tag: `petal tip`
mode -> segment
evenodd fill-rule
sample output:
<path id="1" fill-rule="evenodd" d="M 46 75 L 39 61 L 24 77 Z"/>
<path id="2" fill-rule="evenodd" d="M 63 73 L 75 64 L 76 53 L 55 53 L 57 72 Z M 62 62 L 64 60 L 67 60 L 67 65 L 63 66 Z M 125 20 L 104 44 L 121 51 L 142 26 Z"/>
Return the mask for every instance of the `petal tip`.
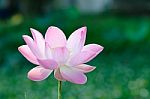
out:
<path id="1" fill-rule="evenodd" d="M 19 52 L 21 50 L 21 46 L 19 46 L 18 48 Z"/>
<path id="2" fill-rule="evenodd" d="M 30 28 L 30 30 L 33 30 L 33 28 Z"/>
<path id="3" fill-rule="evenodd" d="M 30 28 L 31 33 L 33 31 L 38 31 L 34 29 L 35 28 Z"/>
<path id="4" fill-rule="evenodd" d="M 59 29 L 59 28 L 55 26 L 51 26 L 46 30 L 53 29 Z"/>
<path id="5" fill-rule="evenodd" d="M 27 35 L 23 35 L 22 37 L 26 42 L 26 39 L 29 39 L 31 37 Z"/>
<path id="6" fill-rule="evenodd" d="M 87 77 L 85 75 L 85 80 L 83 82 L 77 83 L 81 85 L 88 83 L 87 82 Z"/>
<path id="7" fill-rule="evenodd" d="M 30 73 L 30 72 L 27 74 L 27 78 L 33 81 L 41 81 L 39 80 L 38 80 L 32 77 Z"/>
<path id="8" fill-rule="evenodd" d="M 18 48 L 19 53 L 20 52 L 22 52 L 23 46 L 26 46 L 24 45 L 20 46 Z"/>
<path id="9" fill-rule="evenodd" d="M 93 66 L 93 69 L 91 71 L 95 70 L 97 68 Z"/>
<path id="10" fill-rule="evenodd" d="M 86 33 L 87 29 L 87 27 L 85 26 L 83 27 L 81 27 L 83 33 Z"/>
<path id="11" fill-rule="evenodd" d="M 100 47 L 100 52 L 103 51 L 104 47 L 99 45 Z"/>
<path id="12" fill-rule="evenodd" d="M 51 28 L 57 28 L 59 27 L 53 26 L 48 27 Z"/>
<path id="13" fill-rule="evenodd" d="M 87 30 L 87 27 L 85 26 L 81 27 L 86 30 Z"/>
<path id="14" fill-rule="evenodd" d="M 27 73 L 27 78 L 33 81 L 35 81 L 32 77 L 30 71 Z"/>
<path id="15" fill-rule="evenodd" d="M 29 35 L 22 35 L 23 38 L 27 37 Z"/>
<path id="16" fill-rule="evenodd" d="M 34 38 L 34 35 L 37 30 L 36 30 L 32 28 L 30 28 L 31 33 Z"/>

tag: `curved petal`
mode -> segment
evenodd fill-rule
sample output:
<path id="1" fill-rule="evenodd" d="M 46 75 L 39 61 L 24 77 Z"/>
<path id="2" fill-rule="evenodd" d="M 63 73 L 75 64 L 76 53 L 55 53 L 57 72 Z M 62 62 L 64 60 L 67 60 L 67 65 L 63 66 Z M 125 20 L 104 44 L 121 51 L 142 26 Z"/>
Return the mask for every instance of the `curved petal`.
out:
<path id="1" fill-rule="evenodd" d="M 82 52 L 71 58 L 68 63 L 69 66 L 75 66 L 88 62 L 88 60 L 91 60 L 94 55 L 95 57 L 95 53 L 91 51 L 85 51 L 83 52 Z"/>
<path id="2" fill-rule="evenodd" d="M 33 43 L 34 43 L 33 39 L 29 36 L 28 35 L 24 35 L 22 36 L 27 45 L 31 48 L 33 47 Z"/>
<path id="3" fill-rule="evenodd" d="M 103 47 L 97 44 L 87 44 L 89 45 L 85 45 L 82 50 L 83 51 L 92 51 L 97 53 L 98 55 L 104 48 Z"/>
<path id="4" fill-rule="evenodd" d="M 67 47 L 70 51 L 72 55 L 73 55 L 80 52 L 82 48 L 84 45 L 86 37 L 86 33 L 87 29 L 86 27 L 83 27 L 73 32 L 68 39 L 67 43 Z"/>
<path id="5" fill-rule="evenodd" d="M 95 44 L 91 44 L 84 46 L 81 52 L 79 53 L 75 56 L 70 59 L 69 64 L 70 65 L 74 66 L 82 64 L 88 62 L 97 56 L 103 49 L 103 47 L 99 45 Z"/>
<path id="6" fill-rule="evenodd" d="M 70 67 L 65 66 L 61 66 L 60 68 L 60 72 L 63 78 L 66 79 L 66 80 L 76 84 L 85 84 L 87 82 L 87 78 L 82 72 L 78 71 L 77 70 Z"/>
<path id="7" fill-rule="evenodd" d="M 32 69 L 28 72 L 28 78 L 31 80 L 36 81 L 40 81 L 45 79 L 51 74 L 53 70 L 46 69 L 40 66 L 38 66 Z"/>
<path id="8" fill-rule="evenodd" d="M 83 64 L 79 65 L 73 67 L 80 71 L 84 73 L 87 73 L 92 71 L 97 67 L 89 66 L 91 65 L 89 65 Z"/>
<path id="9" fill-rule="evenodd" d="M 52 49 L 52 55 L 54 60 L 55 60 L 60 64 L 64 64 L 67 60 L 69 56 L 69 52 L 67 48 L 65 47 L 60 47 Z"/>
<path id="10" fill-rule="evenodd" d="M 39 53 L 40 51 L 40 57 L 45 58 L 45 41 L 42 34 L 38 31 L 34 29 L 30 28 L 32 35 L 34 39 L 34 41 L 36 45 L 36 48 L 37 46 Z"/>
<path id="11" fill-rule="evenodd" d="M 48 69 L 52 70 L 57 68 L 58 66 L 57 62 L 53 60 L 49 59 L 37 59 L 40 65 L 47 69 Z"/>
<path id="12" fill-rule="evenodd" d="M 66 37 L 63 32 L 63 31 L 56 27 L 52 26 L 50 27 L 49 27 L 46 33 L 45 37 L 45 41 L 48 42 L 48 43 L 51 48 L 62 47 L 66 46 Z"/>
<path id="13" fill-rule="evenodd" d="M 27 46 L 29 45 L 23 45 L 19 47 L 18 48 L 19 52 L 29 61 L 34 64 L 39 65 L 39 64 L 36 57 L 34 55 L 31 51 L 29 47 Z"/>
<path id="14" fill-rule="evenodd" d="M 31 37 L 27 35 L 23 35 L 23 38 L 26 43 L 29 47 L 32 52 L 36 57 L 40 57 L 39 51 L 38 50 L 35 45 L 36 45 L 32 38 Z"/>
<path id="15" fill-rule="evenodd" d="M 89 44 L 85 46 L 84 46 L 82 50 L 84 52 L 85 51 L 90 52 L 90 51 L 94 52 L 94 55 L 90 56 L 92 57 L 90 58 L 83 63 L 85 63 L 90 61 L 98 55 L 98 54 L 105 48 L 97 44 Z"/>
<path id="16" fill-rule="evenodd" d="M 60 72 L 60 69 L 59 68 L 54 71 L 54 75 L 56 79 L 61 81 L 65 81 L 65 80 L 62 76 Z"/>

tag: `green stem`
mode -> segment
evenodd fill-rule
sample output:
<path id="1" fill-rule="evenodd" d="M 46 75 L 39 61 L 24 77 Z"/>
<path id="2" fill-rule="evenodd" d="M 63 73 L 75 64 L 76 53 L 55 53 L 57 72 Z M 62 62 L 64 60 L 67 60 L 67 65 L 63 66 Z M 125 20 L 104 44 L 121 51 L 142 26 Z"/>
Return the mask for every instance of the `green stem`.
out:
<path id="1" fill-rule="evenodd" d="M 62 92 L 62 81 L 58 81 L 58 99 L 62 99 L 61 90 Z"/>

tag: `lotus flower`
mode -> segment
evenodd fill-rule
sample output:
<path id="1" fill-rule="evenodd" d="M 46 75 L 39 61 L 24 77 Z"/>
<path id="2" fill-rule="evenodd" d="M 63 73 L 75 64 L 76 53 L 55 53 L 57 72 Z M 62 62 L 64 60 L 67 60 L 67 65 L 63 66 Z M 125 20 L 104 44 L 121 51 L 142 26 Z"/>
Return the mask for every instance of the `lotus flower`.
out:
<path id="1" fill-rule="evenodd" d="M 29 61 L 37 66 L 29 71 L 28 74 L 28 78 L 31 80 L 36 81 L 40 81 L 46 79 L 54 70 L 54 75 L 57 80 L 62 81 L 68 81 L 77 84 L 84 84 L 87 82 L 87 78 L 85 74 L 92 71 L 96 68 L 95 67 L 85 64 L 97 56 L 103 49 L 103 47 L 99 45 L 95 44 L 89 44 L 84 46 L 86 37 L 87 28 L 83 27 L 73 32 L 68 39 L 69 40 L 66 40 L 66 36 L 64 35 L 63 31 L 56 27 L 52 26 L 50 27 L 49 27 L 47 31 L 44 39 L 41 33 L 38 31 L 34 29 L 30 28 L 33 38 L 33 40 L 30 36 L 24 35 L 23 34 L 23 38 L 27 45 L 23 45 L 18 48 L 18 49 L 23 56 Z"/>

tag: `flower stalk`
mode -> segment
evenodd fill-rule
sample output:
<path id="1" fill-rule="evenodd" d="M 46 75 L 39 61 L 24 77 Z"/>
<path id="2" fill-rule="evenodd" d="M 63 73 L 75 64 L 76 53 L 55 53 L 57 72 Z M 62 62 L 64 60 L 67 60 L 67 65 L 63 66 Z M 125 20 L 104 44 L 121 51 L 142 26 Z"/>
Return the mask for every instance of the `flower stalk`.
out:
<path id="1" fill-rule="evenodd" d="M 62 89 L 62 81 L 58 81 L 58 99 L 62 99 L 62 93 L 61 95 Z"/>

